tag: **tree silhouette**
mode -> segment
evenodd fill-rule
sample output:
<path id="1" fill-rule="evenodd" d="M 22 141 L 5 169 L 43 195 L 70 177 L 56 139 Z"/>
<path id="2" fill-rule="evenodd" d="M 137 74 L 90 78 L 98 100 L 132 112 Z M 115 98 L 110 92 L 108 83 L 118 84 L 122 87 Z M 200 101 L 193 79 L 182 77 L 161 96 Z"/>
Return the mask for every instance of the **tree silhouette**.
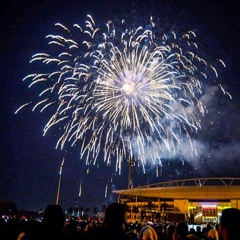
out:
<path id="1" fill-rule="evenodd" d="M 94 207 L 92 210 L 94 216 L 96 216 L 98 211 L 97 207 Z"/>
<path id="2" fill-rule="evenodd" d="M 16 208 L 16 204 L 14 202 L 8 201 L 0 201 L 0 215 L 5 215 L 3 214 L 10 215 L 15 214 L 17 210 Z"/>
<path id="3" fill-rule="evenodd" d="M 68 214 L 72 216 L 73 215 L 73 211 L 74 211 L 73 207 L 69 207 L 68 210 Z"/>
<path id="4" fill-rule="evenodd" d="M 76 213 L 79 217 L 79 209 L 76 205 L 76 208 L 75 206 L 73 210 L 74 212 L 74 216 Z"/>
<path id="5" fill-rule="evenodd" d="M 79 210 L 82 217 L 83 215 L 84 207 L 80 206 L 82 207 L 79 207 Z"/>
<path id="6" fill-rule="evenodd" d="M 105 204 L 103 205 L 102 206 L 102 212 L 105 213 L 106 212 L 106 208 L 107 208 Z"/>

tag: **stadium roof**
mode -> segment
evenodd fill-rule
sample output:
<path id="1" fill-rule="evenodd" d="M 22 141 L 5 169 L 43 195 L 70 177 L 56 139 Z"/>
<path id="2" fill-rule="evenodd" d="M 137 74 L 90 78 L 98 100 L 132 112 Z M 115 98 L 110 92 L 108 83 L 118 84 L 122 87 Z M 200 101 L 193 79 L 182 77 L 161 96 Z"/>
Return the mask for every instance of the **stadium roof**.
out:
<path id="1" fill-rule="evenodd" d="M 120 195 L 133 196 L 150 198 L 173 199 L 178 199 L 201 200 L 225 200 L 236 199 L 240 200 L 240 178 L 200 178 L 196 179 L 188 179 L 157 183 L 155 184 L 147 185 L 132 189 L 118 190 L 112 192 Z"/>

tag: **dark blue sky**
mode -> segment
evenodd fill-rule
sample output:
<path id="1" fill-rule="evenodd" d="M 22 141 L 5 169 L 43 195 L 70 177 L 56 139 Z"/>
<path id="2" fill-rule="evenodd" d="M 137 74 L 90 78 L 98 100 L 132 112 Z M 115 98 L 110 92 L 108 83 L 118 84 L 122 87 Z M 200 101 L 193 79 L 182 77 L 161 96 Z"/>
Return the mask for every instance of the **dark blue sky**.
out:
<path id="1" fill-rule="evenodd" d="M 222 94 L 218 94 L 216 99 L 212 99 L 209 105 L 209 112 L 203 120 L 202 129 L 197 137 L 202 150 L 198 160 L 186 159 L 183 164 L 179 159 L 163 160 L 162 174 L 157 178 L 154 169 L 143 175 L 141 167 L 134 169 L 134 186 L 173 179 L 193 177 L 230 176 L 240 177 L 240 76 L 239 72 L 240 66 L 240 22 L 238 1 L 229 0 L 215 1 L 200 0 L 140 1 L 112 1 L 108 0 L 90 1 L 76 1 L 72 0 L 56 1 L 23 1 L 11 0 L 2 3 L 0 12 L 1 40 L 0 48 L 1 98 L 1 141 L 0 178 L 0 200 L 10 200 L 16 202 L 18 208 L 33 209 L 45 208 L 47 204 L 55 202 L 57 189 L 59 166 L 66 153 L 66 160 L 63 170 L 60 203 L 65 207 L 77 205 L 88 207 L 100 206 L 108 203 L 114 199 L 110 193 L 112 188 L 121 189 L 127 187 L 127 170 L 124 165 L 122 173 L 113 177 L 113 182 L 109 181 L 114 172 L 114 166 L 106 167 L 99 159 L 99 166 L 91 167 L 88 175 L 87 168 L 79 158 L 77 149 L 67 149 L 68 153 L 55 150 L 57 132 L 51 131 L 43 138 L 43 128 L 48 118 L 48 113 L 42 114 L 25 110 L 17 115 L 14 114 L 15 110 L 29 99 L 36 96 L 36 91 L 27 89 L 27 84 L 21 81 L 32 69 L 28 62 L 34 53 L 44 50 L 47 44 L 45 36 L 52 32 L 54 23 L 60 22 L 66 25 L 77 23 L 83 23 L 87 14 L 91 14 L 97 22 L 105 22 L 109 19 L 118 16 L 127 15 L 130 9 L 144 15 L 152 11 L 166 22 L 180 26 L 184 25 L 196 30 L 200 40 L 210 54 L 214 57 L 224 59 L 227 67 L 220 72 L 220 80 L 227 91 L 231 93 L 233 99 L 231 100 Z M 82 196 L 78 197 L 80 181 L 82 184 Z M 105 199 L 105 188 L 108 183 L 108 195 Z"/>

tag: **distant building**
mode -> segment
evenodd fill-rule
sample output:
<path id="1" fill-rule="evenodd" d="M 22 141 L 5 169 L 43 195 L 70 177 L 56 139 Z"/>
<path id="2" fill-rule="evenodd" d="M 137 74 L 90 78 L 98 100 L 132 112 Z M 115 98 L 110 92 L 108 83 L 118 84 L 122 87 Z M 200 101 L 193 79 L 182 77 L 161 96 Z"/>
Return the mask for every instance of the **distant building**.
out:
<path id="1" fill-rule="evenodd" d="M 183 220 L 196 223 L 202 223 L 207 222 L 218 223 L 223 209 L 232 207 L 240 209 L 240 178 L 200 178 L 196 179 L 188 179 L 165 182 L 148 185 L 130 189 L 112 191 L 118 195 L 118 202 L 124 204 L 127 209 L 127 221 L 155 221 L 158 219 L 165 221 L 178 221 Z"/>

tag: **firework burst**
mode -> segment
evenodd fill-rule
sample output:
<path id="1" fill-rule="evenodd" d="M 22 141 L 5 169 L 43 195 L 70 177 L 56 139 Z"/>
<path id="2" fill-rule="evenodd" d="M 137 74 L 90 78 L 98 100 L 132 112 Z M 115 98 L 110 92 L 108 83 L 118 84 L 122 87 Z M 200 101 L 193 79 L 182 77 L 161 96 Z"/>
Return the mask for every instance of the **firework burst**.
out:
<path id="1" fill-rule="evenodd" d="M 72 146 L 79 145 L 81 159 L 86 159 L 86 164 L 95 164 L 102 151 L 105 163 L 109 164 L 116 160 L 116 169 L 120 171 L 123 159 L 135 158 L 144 166 L 148 161 L 161 163 L 161 151 L 175 151 L 177 145 L 182 144 L 181 136 L 185 137 L 194 151 L 194 143 L 190 136 L 200 128 L 200 117 L 207 111 L 201 101 L 201 97 L 204 93 L 204 83 L 211 77 L 217 78 L 217 72 L 216 68 L 198 55 L 198 47 L 195 42 L 196 34 L 191 30 L 179 36 L 174 32 L 161 33 L 160 28 L 151 18 L 149 22 L 145 27 L 129 25 L 124 20 L 116 23 L 110 21 L 104 26 L 97 26 L 92 17 L 88 16 L 83 28 L 75 23 L 72 30 L 59 23 L 55 24 L 61 35 L 50 34 L 46 37 L 51 45 L 51 53 L 36 53 L 30 62 L 40 62 L 45 65 L 43 72 L 26 76 L 24 80 L 30 81 L 29 88 L 36 84 L 42 89 L 37 101 L 31 102 L 33 111 L 38 108 L 41 112 L 49 108 L 53 113 L 44 128 L 44 136 L 53 126 L 58 126 L 60 134 L 56 147 L 64 148 L 68 143 Z M 153 152 L 147 150 L 153 146 L 157 150 Z M 27 106 L 28 103 L 19 108 Z M 222 60 L 218 62 L 223 64 Z"/>

